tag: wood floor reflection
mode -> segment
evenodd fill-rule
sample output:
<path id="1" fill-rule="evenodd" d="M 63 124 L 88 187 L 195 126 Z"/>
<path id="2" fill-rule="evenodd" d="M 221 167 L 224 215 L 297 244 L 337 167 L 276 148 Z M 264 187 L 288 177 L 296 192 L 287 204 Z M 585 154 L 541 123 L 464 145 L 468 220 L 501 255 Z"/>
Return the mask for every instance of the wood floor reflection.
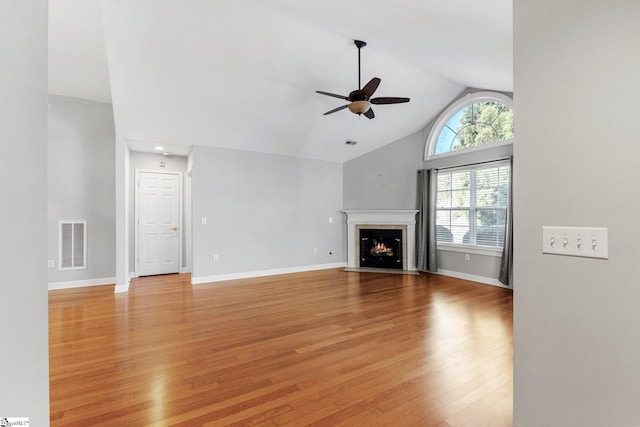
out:
<path id="1" fill-rule="evenodd" d="M 51 426 L 131 425 L 186 426 L 260 425 L 265 426 L 512 426 L 512 291 L 436 275 L 404 275 L 346 272 L 337 269 L 191 286 L 189 275 L 154 276 L 134 280 L 127 294 L 113 294 L 113 285 L 49 292 Z"/>

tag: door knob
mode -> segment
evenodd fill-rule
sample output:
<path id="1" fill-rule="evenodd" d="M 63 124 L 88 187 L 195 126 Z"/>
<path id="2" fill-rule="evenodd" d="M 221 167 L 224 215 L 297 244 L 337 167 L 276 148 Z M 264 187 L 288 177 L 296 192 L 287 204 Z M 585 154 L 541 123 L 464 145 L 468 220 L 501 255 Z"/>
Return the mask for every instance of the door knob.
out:
<path id="1" fill-rule="evenodd" d="M 177 231 L 177 226 L 175 226 L 170 228 L 172 229 L 170 230 Z"/>

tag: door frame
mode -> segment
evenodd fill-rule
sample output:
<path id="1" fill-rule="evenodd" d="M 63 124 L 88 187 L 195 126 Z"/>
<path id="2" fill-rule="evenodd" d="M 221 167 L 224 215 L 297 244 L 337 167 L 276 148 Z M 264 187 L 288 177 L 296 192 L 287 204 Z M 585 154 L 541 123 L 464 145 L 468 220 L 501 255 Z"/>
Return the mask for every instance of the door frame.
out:
<path id="1" fill-rule="evenodd" d="M 140 174 L 145 173 L 172 175 L 177 175 L 179 180 L 178 193 L 179 202 L 178 217 L 179 226 L 177 231 L 178 251 L 178 273 L 183 273 L 183 234 L 184 222 L 183 218 L 184 212 L 184 181 L 183 172 L 171 170 L 160 170 L 136 168 L 134 170 L 135 177 L 134 188 L 134 245 L 135 251 L 134 255 L 135 277 L 139 277 L 139 228 Z"/>

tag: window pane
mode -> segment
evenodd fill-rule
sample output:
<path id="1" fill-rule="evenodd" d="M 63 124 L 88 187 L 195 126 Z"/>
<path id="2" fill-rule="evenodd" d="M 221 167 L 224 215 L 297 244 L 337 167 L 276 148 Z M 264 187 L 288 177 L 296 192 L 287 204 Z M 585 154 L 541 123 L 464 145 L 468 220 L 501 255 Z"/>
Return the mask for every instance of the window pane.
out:
<path id="1" fill-rule="evenodd" d="M 504 238 L 506 215 L 506 209 L 481 209 L 476 211 L 477 219 L 477 225 L 476 232 L 478 245 L 493 246 L 497 246 L 502 247 Z"/>
<path id="2" fill-rule="evenodd" d="M 509 166 L 503 166 L 499 168 L 498 179 L 498 206 L 507 206 L 508 202 L 509 191 L 510 179 L 510 170 Z"/>
<path id="3" fill-rule="evenodd" d="M 502 247 L 504 239 L 504 228 L 499 229 L 497 228 L 493 228 L 489 229 L 479 229 L 477 233 L 477 245 L 484 246 Z"/>
<path id="4" fill-rule="evenodd" d="M 448 228 L 446 229 L 450 229 L 451 225 L 451 211 L 449 210 L 444 210 L 438 209 L 436 212 L 436 223 L 438 226 L 442 226 Z"/>
<path id="5" fill-rule="evenodd" d="M 504 225 L 504 209 L 478 209 L 476 212 L 476 217 L 477 221 L 476 223 L 478 227 L 493 227 L 497 226 Z"/>
<path id="6" fill-rule="evenodd" d="M 452 184 L 452 189 L 458 189 L 469 188 L 470 184 L 470 171 L 462 171 L 456 172 L 451 174 Z"/>
<path id="7" fill-rule="evenodd" d="M 438 225 L 437 226 L 437 240 L 438 242 L 451 243 L 453 242 L 453 236 L 449 228 L 444 226 Z"/>
<path id="8" fill-rule="evenodd" d="M 457 135 L 452 145 L 451 151 L 482 145 L 500 140 L 497 132 L 493 127 L 482 123 L 473 123 L 475 124 L 470 124 L 462 129 Z"/>
<path id="9" fill-rule="evenodd" d="M 437 208 L 452 207 L 451 198 L 451 173 L 438 173 L 437 190 Z"/>
<path id="10" fill-rule="evenodd" d="M 451 203 L 451 194 L 448 190 L 447 192 L 438 192 L 437 199 L 437 208 L 449 208 L 452 206 Z"/>
<path id="11" fill-rule="evenodd" d="M 436 213 L 436 218 L 437 238 L 438 242 L 453 243 L 462 244 L 465 237 L 468 237 L 469 229 L 469 210 L 453 210 L 439 209 Z"/>
<path id="12" fill-rule="evenodd" d="M 438 181 L 437 204 L 438 208 L 450 207 L 455 208 L 461 207 L 468 208 L 470 205 L 470 172 L 468 171 L 438 174 Z"/>
<path id="13" fill-rule="evenodd" d="M 463 109 L 454 114 L 447 122 L 445 126 L 455 131 L 459 130 L 462 126 L 463 127 L 465 123 L 463 119 L 466 110 L 470 107 L 467 107 L 467 109 Z"/>
<path id="14" fill-rule="evenodd" d="M 452 144 L 457 134 L 450 128 L 445 126 L 445 127 L 440 134 L 437 141 L 436 145 L 435 154 L 451 151 Z"/>
<path id="15" fill-rule="evenodd" d="M 451 218 L 451 230 L 453 237 L 454 243 L 462 244 L 465 236 L 468 234 L 470 228 L 469 223 L 470 218 L 468 210 L 456 210 L 452 211 Z"/>
<path id="16" fill-rule="evenodd" d="M 470 202 L 470 189 L 463 189 L 461 190 L 455 190 L 451 191 L 451 199 L 452 207 L 469 207 L 471 203 Z"/>
<path id="17" fill-rule="evenodd" d="M 437 177 L 438 179 L 437 183 L 438 191 L 450 190 L 451 188 L 451 173 L 438 173 Z"/>
<path id="18" fill-rule="evenodd" d="M 469 226 L 452 226 L 453 242 L 459 244 L 469 244 Z"/>
<path id="19" fill-rule="evenodd" d="M 477 206 L 506 206 L 508 201 L 509 185 L 508 167 L 503 166 L 498 168 L 484 169 L 478 170 L 476 174 L 477 198 Z"/>
<path id="20" fill-rule="evenodd" d="M 437 137 L 435 144 L 434 155 L 478 146 L 513 138 L 513 112 L 509 106 L 497 100 L 487 100 L 473 103 L 462 108 L 456 112 L 449 118 Z"/>
<path id="21" fill-rule="evenodd" d="M 438 241 L 444 243 L 464 244 L 497 247 L 503 246 L 509 190 L 509 165 L 505 162 L 496 162 L 486 165 L 469 167 L 465 169 L 439 173 L 438 185 L 436 222 Z"/>
<path id="22" fill-rule="evenodd" d="M 497 131 L 499 139 L 500 140 L 512 139 L 514 137 L 513 126 L 513 111 L 507 107 L 502 112 L 496 119 L 496 120 L 493 124 L 494 129 Z"/>

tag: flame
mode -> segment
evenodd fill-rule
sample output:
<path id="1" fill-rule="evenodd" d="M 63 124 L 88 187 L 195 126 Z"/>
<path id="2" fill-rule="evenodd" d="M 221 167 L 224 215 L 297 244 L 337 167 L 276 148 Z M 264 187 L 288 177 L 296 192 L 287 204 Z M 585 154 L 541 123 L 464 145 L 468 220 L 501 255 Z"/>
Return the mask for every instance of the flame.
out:
<path id="1" fill-rule="evenodd" d="M 387 247 L 384 243 L 377 243 L 371 248 L 370 253 L 373 255 L 378 255 L 393 256 L 393 251 L 392 249 Z"/>

